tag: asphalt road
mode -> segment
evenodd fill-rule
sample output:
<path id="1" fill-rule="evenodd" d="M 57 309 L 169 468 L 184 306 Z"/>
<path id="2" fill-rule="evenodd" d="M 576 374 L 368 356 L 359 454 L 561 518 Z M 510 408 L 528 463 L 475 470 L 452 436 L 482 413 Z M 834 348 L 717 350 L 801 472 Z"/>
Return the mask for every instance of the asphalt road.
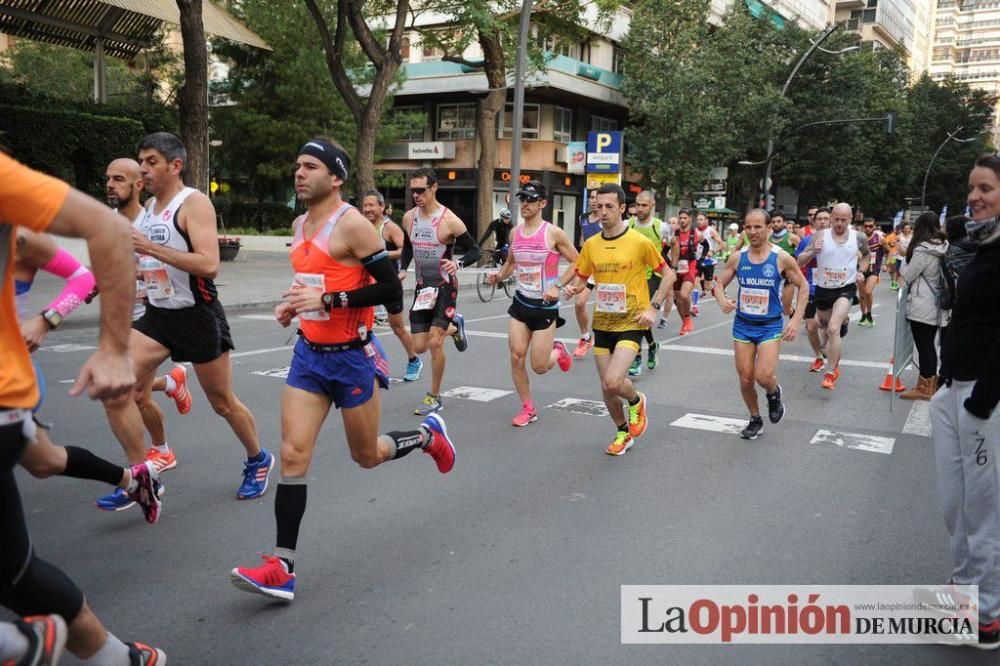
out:
<path id="1" fill-rule="evenodd" d="M 92 606 L 118 636 L 162 645 L 174 664 L 403 664 L 820 663 L 997 663 L 995 654 L 921 646 L 636 646 L 620 644 L 620 586 L 624 584 L 898 584 L 942 582 L 949 574 L 946 535 L 938 507 L 931 438 L 902 430 L 922 431 L 920 412 L 899 401 L 890 414 L 888 394 L 877 391 L 891 347 L 894 294 L 881 286 L 874 330 L 852 325 L 845 346 L 845 365 L 836 392 L 824 391 L 806 365 L 810 354 L 805 338 L 785 346 L 780 372 L 789 413 L 751 444 L 735 434 L 670 425 L 689 414 L 688 423 L 715 423 L 704 416 L 747 420 L 732 365 L 729 321 L 712 302 L 703 306 L 693 334 L 677 339 L 678 319 L 672 314 L 661 366 L 637 380 L 649 399 L 650 429 L 625 457 L 603 454 L 614 430 L 609 418 L 546 407 L 535 424 L 517 430 L 509 424 L 519 405 L 510 380 L 506 338 L 506 299 L 482 305 L 470 289 L 459 296 L 472 339 L 468 352 L 459 355 L 449 343 L 445 388 L 488 399 L 487 389 L 511 392 L 487 401 L 446 397 L 443 414 L 459 451 L 454 472 L 442 477 L 428 458 L 416 454 L 367 472 L 351 462 L 337 413 L 332 413 L 310 470 L 309 501 L 298 548 L 296 601 L 289 606 L 238 591 L 229 584 L 228 570 L 274 548 L 273 488 L 259 501 L 237 502 L 242 448 L 196 388 L 192 414 L 181 418 L 161 395 L 179 465 L 165 475 L 167 489 L 160 524 L 148 527 L 138 509 L 107 515 L 91 505 L 106 488 L 85 480 L 20 478 L 37 551 L 62 567 L 83 587 Z M 280 439 L 278 401 L 290 355 L 286 332 L 262 315 L 233 314 L 231 322 L 238 349 L 232 358 L 236 390 L 255 415 L 262 443 L 276 453 Z M 37 355 L 51 387 L 43 417 L 56 423 L 53 437 L 117 460 L 121 456 L 98 404 L 67 397 L 68 383 L 85 357 L 97 331 L 85 328 L 58 332 Z M 538 408 L 559 404 L 585 413 L 600 396 L 592 356 L 569 370 L 531 378 Z M 420 382 L 394 385 L 383 396 L 382 430 L 411 428 L 419 421 L 411 412 L 429 386 L 429 363 Z M 867 436 L 838 439 L 881 451 L 814 441 L 820 429 Z M 381 333 L 396 376 L 406 362 L 390 330 Z M 569 307 L 560 337 L 571 341 L 579 335 Z"/>

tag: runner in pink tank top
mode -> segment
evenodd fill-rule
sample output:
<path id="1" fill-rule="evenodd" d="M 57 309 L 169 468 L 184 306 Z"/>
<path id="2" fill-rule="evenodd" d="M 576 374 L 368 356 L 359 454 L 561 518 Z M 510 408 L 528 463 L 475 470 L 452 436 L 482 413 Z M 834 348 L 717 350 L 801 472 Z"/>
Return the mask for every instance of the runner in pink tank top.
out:
<path id="1" fill-rule="evenodd" d="M 576 261 L 577 251 L 563 230 L 543 220 L 541 215 L 547 204 L 545 189 L 540 182 L 533 180 L 524 185 L 517 193 L 524 222 L 515 229 L 508 258 L 499 271 L 488 276 L 487 281 L 493 283 L 503 280 L 512 275 L 516 276 L 517 286 L 509 311 L 509 340 L 513 381 L 523 406 L 512 422 L 513 426 L 522 427 L 537 420 L 537 414 L 533 405 L 525 362 L 530 344 L 531 367 L 538 374 L 544 374 L 558 364 L 561 370 L 568 371 L 573 358 L 562 342 L 554 341 L 556 328 L 565 322 L 559 317 L 559 284 L 558 267 L 560 255 L 571 263 Z"/>

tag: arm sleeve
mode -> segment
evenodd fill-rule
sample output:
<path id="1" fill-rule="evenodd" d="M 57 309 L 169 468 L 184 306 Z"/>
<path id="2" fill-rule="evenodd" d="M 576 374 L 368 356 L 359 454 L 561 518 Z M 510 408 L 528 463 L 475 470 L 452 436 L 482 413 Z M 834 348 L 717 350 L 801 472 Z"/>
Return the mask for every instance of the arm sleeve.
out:
<path id="1" fill-rule="evenodd" d="M 66 183 L 31 169 L 0 152 L 0 218 L 6 222 L 26 227 L 36 231 L 41 231 L 48 227 L 61 209 L 71 188 Z"/>
<path id="2" fill-rule="evenodd" d="M 413 247 L 409 236 L 404 229 L 404 241 L 402 251 L 400 257 L 400 271 L 406 271 L 413 257 Z"/>
<path id="3" fill-rule="evenodd" d="M 42 269 L 66 280 L 66 284 L 58 296 L 47 306 L 46 310 L 53 309 L 64 317 L 84 303 L 95 286 L 96 282 L 93 274 L 69 253 L 63 249 L 59 249 L 53 259 Z"/>
<path id="4" fill-rule="evenodd" d="M 456 248 L 462 248 L 466 251 L 459 259 L 465 267 L 474 264 L 480 258 L 481 254 L 480 247 L 468 231 L 467 231 L 457 238 L 455 244 Z"/>
<path id="5" fill-rule="evenodd" d="M 368 273 L 376 280 L 373 284 L 346 292 L 335 292 L 333 307 L 361 307 L 385 304 L 400 300 L 402 296 L 402 286 L 386 251 L 383 250 L 361 260 Z"/>

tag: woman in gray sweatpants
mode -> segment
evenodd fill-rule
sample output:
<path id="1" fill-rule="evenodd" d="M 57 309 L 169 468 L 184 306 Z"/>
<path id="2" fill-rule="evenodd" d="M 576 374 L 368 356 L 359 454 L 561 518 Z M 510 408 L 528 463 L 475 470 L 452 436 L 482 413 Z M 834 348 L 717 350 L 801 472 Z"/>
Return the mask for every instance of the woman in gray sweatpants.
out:
<path id="1" fill-rule="evenodd" d="M 968 644 L 985 649 L 1000 648 L 1000 469 L 997 458 L 1000 453 L 1000 411 L 995 409 L 1000 399 L 1000 217 L 1000 156 L 988 155 L 978 158 L 969 177 L 969 204 L 973 219 L 967 224 L 969 239 L 977 244 L 976 256 L 960 275 L 952 318 L 941 345 L 941 388 L 932 399 L 931 407 L 938 485 L 952 552 L 952 583 L 979 586 L 979 644 Z"/>

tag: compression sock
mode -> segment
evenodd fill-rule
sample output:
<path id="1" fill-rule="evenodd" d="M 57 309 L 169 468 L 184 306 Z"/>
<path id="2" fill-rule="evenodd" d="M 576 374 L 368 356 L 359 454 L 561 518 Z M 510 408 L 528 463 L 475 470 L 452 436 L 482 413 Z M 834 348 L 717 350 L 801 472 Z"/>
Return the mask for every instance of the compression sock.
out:
<path id="1" fill-rule="evenodd" d="M 294 571 L 294 560 L 300 524 L 306 507 L 307 499 L 307 486 L 305 477 L 290 477 L 282 476 L 277 487 L 274 509 L 276 521 L 276 548 L 275 553 L 285 564 L 290 574 Z"/>
<path id="2" fill-rule="evenodd" d="M 122 479 L 124 470 L 121 466 L 115 465 L 97 456 L 88 450 L 74 446 L 66 446 L 67 460 L 65 469 L 61 475 L 74 478 L 101 481 L 113 486 L 118 486 Z"/>
<path id="3" fill-rule="evenodd" d="M 390 459 L 395 460 L 405 456 L 414 450 L 423 448 L 425 440 L 427 436 L 424 429 L 419 429 L 414 431 L 392 431 L 384 434 L 383 436 L 390 440 L 395 448 L 394 452 Z"/>

